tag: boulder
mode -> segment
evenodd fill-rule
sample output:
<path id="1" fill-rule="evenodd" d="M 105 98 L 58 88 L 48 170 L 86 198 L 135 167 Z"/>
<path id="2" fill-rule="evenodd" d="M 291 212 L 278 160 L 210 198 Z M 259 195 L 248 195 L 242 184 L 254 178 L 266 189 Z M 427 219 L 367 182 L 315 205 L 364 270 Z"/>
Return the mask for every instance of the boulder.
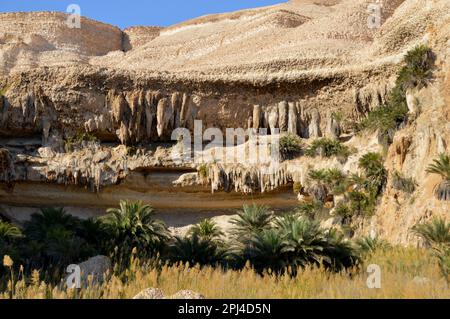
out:
<path id="1" fill-rule="evenodd" d="M 204 299 L 206 298 L 202 295 L 196 292 L 189 290 L 181 290 L 166 299 Z"/>
<path id="2" fill-rule="evenodd" d="M 93 284 L 97 284 L 103 282 L 108 273 L 110 273 L 112 268 L 111 264 L 111 260 L 105 256 L 100 255 L 91 258 L 79 264 L 80 269 L 81 273 L 81 281 L 82 285 L 87 285 L 90 275 Z"/>
<path id="3" fill-rule="evenodd" d="M 162 290 L 157 288 L 148 288 L 146 289 L 145 289 L 133 297 L 133 299 L 148 299 L 146 300 L 153 299 L 165 299 L 164 294 Z"/>

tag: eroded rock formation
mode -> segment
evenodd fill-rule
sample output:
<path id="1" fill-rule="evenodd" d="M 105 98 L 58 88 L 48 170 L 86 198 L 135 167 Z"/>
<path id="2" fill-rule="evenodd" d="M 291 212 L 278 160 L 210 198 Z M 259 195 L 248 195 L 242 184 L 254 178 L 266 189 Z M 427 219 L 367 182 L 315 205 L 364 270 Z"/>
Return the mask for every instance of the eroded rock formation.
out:
<path id="1" fill-rule="evenodd" d="M 372 110 L 386 103 L 404 53 L 419 43 L 430 45 L 437 58 L 434 83 L 428 87 L 406 94 L 411 119 L 395 136 L 387 152 L 388 186 L 374 218 L 361 227 L 361 232 L 374 231 L 392 241 L 405 243 L 411 240 L 408 230 L 414 223 L 449 211 L 448 202 L 434 199 L 432 192 L 439 181 L 437 176 L 426 174 L 426 167 L 437 154 L 449 151 L 449 95 L 448 52 L 450 3 L 445 0 L 436 0 L 425 6 L 421 0 L 397 0 L 384 3 L 380 28 L 369 28 L 367 24 L 367 7 L 371 0 L 298 0 L 274 6 L 198 18 L 166 28 L 140 27 L 124 30 L 83 18 L 81 30 L 68 29 L 65 23 L 66 15 L 59 13 L 0 13 L 0 181 L 0 203 L 6 205 L 41 207 L 48 202 L 87 208 L 112 206 L 123 196 L 132 199 L 143 199 L 163 208 L 177 208 L 177 199 L 183 198 L 183 208 L 221 208 L 216 199 L 230 199 L 223 206 L 234 208 L 242 204 L 240 193 L 252 193 L 252 200 L 271 200 L 273 205 L 288 206 L 295 203 L 296 194 L 287 191 L 295 181 L 309 188 L 308 169 L 336 167 L 350 173 L 358 170 L 357 160 L 365 151 L 381 151 L 381 146 L 372 135 L 354 135 L 352 128 Z M 196 173 L 199 163 L 178 165 L 171 159 L 171 135 L 175 128 L 186 128 L 193 134 L 195 120 L 202 120 L 202 131 L 214 127 L 225 133 L 226 128 L 263 129 L 300 135 L 306 145 L 318 137 L 342 138 L 358 151 L 345 162 L 302 157 L 285 163 L 269 172 L 259 165 L 208 163 L 208 176 L 201 177 Z M 391 174 L 394 169 L 418 181 L 417 191 L 409 198 L 392 187 Z"/>

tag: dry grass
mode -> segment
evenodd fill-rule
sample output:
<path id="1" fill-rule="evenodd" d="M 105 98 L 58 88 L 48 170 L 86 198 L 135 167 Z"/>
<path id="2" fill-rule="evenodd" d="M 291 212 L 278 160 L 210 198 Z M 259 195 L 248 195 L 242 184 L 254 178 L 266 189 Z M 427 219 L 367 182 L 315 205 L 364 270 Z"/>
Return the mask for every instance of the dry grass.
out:
<path id="1" fill-rule="evenodd" d="M 284 298 L 450 298 L 450 288 L 442 277 L 436 261 L 427 250 L 421 250 L 410 248 L 396 248 L 388 250 L 376 252 L 368 258 L 364 266 L 358 271 L 337 274 L 327 272 L 322 269 L 312 268 L 303 270 L 297 278 L 292 278 L 285 276 L 279 278 L 269 275 L 261 277 L 248 268 L 241 271 L 224 271 L 207 267 L 202 269 L 179 266 L 170 267 L 166 266 L 160 272 L 142 267 L 138 267 L 136 262 L 127 272 L 125 281 L 114 276 L 102 285 L 93 285 L 87 288 L 76 291 L 72 290 L 62 290 L 58 288 L 48 286 L 38 280 L 36 275 L 28 280 L 29 284 L 25 287 L 24 280 L 18 280 L 13 298 L 104 298 L 108 299 L 123 298 L 131 298 L 143 289 L 150 287 L 160 288 L 168 295 L 183 289 L 193 290 L 202 294 L 209 298 L 269 298 L 273 299 Z M 368 275 L 365 271 L 367 264 L 378 264 L 381 268 L 381 289 L 368 289 L 366 283 Z M 9 298 L 9 293 L 5 292 L 0 297 Z M 425 277 L 426 279 L 418 280 L 414 277 Z"/>

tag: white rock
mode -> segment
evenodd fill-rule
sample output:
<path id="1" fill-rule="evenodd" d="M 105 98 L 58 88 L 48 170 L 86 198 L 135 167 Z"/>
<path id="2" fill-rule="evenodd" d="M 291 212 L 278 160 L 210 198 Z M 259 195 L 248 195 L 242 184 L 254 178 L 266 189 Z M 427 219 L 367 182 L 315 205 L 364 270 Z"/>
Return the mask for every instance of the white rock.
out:
<path id="1" fill-rule="evenodd" d="M 149 288 L 145 289 L 133 297 L 133 299 L 164 299 L 164 294 L 162 290 L 157 288 Z"/>

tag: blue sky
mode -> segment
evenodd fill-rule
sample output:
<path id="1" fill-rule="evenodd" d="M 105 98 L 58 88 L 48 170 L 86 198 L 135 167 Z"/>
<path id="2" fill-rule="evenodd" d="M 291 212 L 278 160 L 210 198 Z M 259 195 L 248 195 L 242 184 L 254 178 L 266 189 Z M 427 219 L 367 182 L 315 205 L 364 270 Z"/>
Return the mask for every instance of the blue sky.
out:
<path id="1" fill-rule="evenodd" d="M 270 5 L 288 1 L 286 0 L 108 0 L 4 0 L 0 0 L 0 12 L 29 11 L 60 11 L 65 12 L 68 4 L 78 4 L 81 8 L 81 15 L 97 20 L 118 26 L 122 29 L 134 25 L 147 25 L 168 26 L 179 22 L 206 14 L 227 12 L 242 9 Z"/>

